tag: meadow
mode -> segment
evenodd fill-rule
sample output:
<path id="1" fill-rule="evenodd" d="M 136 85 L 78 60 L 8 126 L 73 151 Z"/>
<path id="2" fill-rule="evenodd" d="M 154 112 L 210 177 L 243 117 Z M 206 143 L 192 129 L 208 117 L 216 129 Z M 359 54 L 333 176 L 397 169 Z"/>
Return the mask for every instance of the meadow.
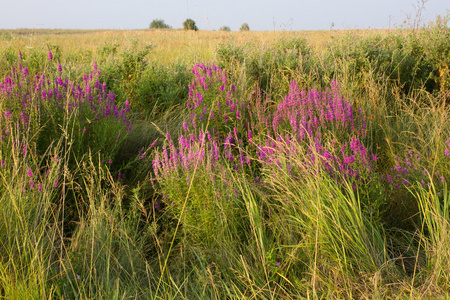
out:
<path id="1" fill-rule="evenodd" d="M 0 297 L 7 299 L 440 299 L 450 298 L 450 198 L 448 184 L 450 177 L 450 31 L 447 17 L 440 17 L 419 29 L 242 32 L 159 30 L 126 31 L 0 30 Z"/>

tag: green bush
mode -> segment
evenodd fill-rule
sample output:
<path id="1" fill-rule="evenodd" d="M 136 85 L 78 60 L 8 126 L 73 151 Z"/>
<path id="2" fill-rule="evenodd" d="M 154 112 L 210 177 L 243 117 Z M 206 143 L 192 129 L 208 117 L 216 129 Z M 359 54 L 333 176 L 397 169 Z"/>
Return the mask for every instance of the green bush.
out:
<path id="1" fill-rule="evenodd" d="M 181 63 L 175 63 L 168 66 L 148 65 L 142 73 L 136 85 L 137 89 L 136 104 L 139 108 L 140 111 L 158 113 L 166 111 L 178 105 L 180 105 L 187 99 L 188 93 L 188 85 L 192 77 L 185 65 Z"/>
<path id="2" fill-rule="evenodd" d="M 250 28 L 248 24 L 247 23 L 243 23 L 240 28 L 240 31 L 250 31 Z"/>
<path id="3" fill-rule="evenodd" d="M 105 82 L 108 88 L 115 93 L 119 102 L 123 102 L 127 100 L 133 105 L 137 98 L 137 91 L 142 73 L 148 65 L 146 58 L 149 53 L 153 49 L 153 45 L 146 45 L 140 47 L 138 40 L 132 42 L 130 47 L 118 52 L 118 44 L 106 45 L 100 49 L 101 53 L 104 53 L 104 62 L 101 76 L 101 80 Z"/>
<path id="4" fill-rule="evenodd" d="M 244 68 L 247 82 L 258 85 L 265 93 L 274 94 L 286 93 L 289 87 L 289 83 L 295 74 L 308 74 L 314 66 L 314 61 L 312 49 L 305 38 L 292 38 L 290 39 L 280 39 L 271 45 L 260 46 L 253 43 L 247 43 L 242 48 L 232 43 L 220 44 L 216 52 L 219 67 L 224 69 L 231 74 L 236 73 L 232 71 L 239 68 Z"/>
<path id="5" fill-rule="evenodd" d="M 186 30 L 192 30 L 197 31 L 198 29 L 194 20 L 187 18 L 189 19 L 186 19 L 183 23 L 183 29 Z"/>
<path id="6" fill-rule="evenodd" d="M 387 84 L 393 94 L 398 88 L 405 96 L 415 90 L 423 88 L 430 93 L 444 91 L 448 85 L 449 76 L 448 65 L 450 61 L 450 43 L 448 42 L 450 35 L 446 19 L 438 19 L 436 23 L 432 23 L 420 31 L 396 31 L 385 35 L 375 34 L 364 37 L 358 34 L 351 32 L 329 44 L 324 56 L 324 68 L 320 68 L 320 77 L 325 78 L 340 78 L 348 82 L 352 82 L 360 88 L 365 88 L 363 82 L 368 74 L 378 84 L 382 83 Z"/>
<path id="7" fill-rule="evenodd" d="M 172 27 L 168 25 L 167 25 L 164 20 L 160 19 L 156 19 L 152 21 L 149 27 L 151 29 L 169 29 Z"/>

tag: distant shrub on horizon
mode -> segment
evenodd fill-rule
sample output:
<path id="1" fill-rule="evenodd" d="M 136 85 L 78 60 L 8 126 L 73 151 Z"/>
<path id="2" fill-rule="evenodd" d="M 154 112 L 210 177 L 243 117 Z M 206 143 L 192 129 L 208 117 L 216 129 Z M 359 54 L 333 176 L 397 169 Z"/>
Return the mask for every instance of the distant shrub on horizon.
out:
<path id="1" fill-rule="evenodd" d="M 166 22 L 162 19 L 156 19 L 152 21 L 149 27 L 151 29 L 169 29 L 172 27 L 165 23 Z"/>
<path id="2" fill-rule="evenodd" d="M 240 31 L 250 31 L 250 27 L 249 27 L 248 23 L 243 23 L 240 28 Z"/>
<path id="3" fill-rule="evenodd" d="M 219 30 L 219 31 L 223 31 L 230 32 L 231 31 L 230 27 L 226 26 L 222 26 Z"/>
<path id="4" fill-rule="evenodd" d="M 198 29 L 194 20 L 187 18 L 189 19 L 186 19 L 183 23 L 183 29 L 186 30 L 193 30 L 197 31 Z"/>

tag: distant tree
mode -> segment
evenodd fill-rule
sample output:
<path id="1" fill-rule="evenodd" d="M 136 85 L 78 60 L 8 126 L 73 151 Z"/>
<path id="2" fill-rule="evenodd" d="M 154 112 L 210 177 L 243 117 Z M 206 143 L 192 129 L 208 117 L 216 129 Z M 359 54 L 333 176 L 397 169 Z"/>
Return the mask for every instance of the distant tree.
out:
<path id="1" fill-rule="evenodd" d="M 167 25 L 164 20 L 160 19 L 156 19 L 152 21 L 149 28 L 152 29 L 168 29 L 172 27 L 168 25 Z"/>
<path id="2" fill-rule="evenodd" d="M 194 20 L 187 18 L 189 19 L 186 19 L 183 23 L 183 29 L 186 30 L 193 30 L 197 31 L 198 29 Z"/>
<path id="3" fill-rule="evenodd" d="M 240 31 L 249 31 L 250 29 L 249 25 L 247 24 L 249 23 L 243 23 L 240 28 Z"/>
<path id="4" fill-rule="evenodd" d="M 223 26 L 218 30 L 223 31 L 227 31 L 227 32 L 231 31 L 230 27 L 226 26 Z"/>

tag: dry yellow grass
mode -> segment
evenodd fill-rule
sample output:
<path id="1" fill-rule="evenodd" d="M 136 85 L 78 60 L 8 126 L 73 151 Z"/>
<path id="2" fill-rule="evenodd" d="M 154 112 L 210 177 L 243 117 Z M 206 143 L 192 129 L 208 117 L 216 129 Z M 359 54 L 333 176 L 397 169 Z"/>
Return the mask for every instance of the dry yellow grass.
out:
<path id="1" fill-rule="evenodd" d="M 305 37 L 313 46 L 321 48 L 332 38 L 343 34 L 347 31 L 266 31 L 262 32 L 258 31 L 241 32 L 205 31 L 163 30 L 44 30 L 20 29 L 16 30 L 1 30 L 0 35 L 4 32 L 10 33 L 11 39 L 1 41 L 0 46 L 0 52 L 6 48 L 26 51 L 29 47 L 46 49 L 50 45 L 58 45 L 63 52 L 94 51 L 104 43 L 117 44 L 121 47 L 127 47 L 137 40 L 142 45 L 155 45 L 150 59 L 163 63 L 169 63 L 179 59 L 194 62 L 206 61 L 214 59 L 214 52 L 220 43 L 224 43 L 231 40 L 238 45 L 248 42 L 253 42 L 259 44 L 269 44 L 282 37 Z"/>

